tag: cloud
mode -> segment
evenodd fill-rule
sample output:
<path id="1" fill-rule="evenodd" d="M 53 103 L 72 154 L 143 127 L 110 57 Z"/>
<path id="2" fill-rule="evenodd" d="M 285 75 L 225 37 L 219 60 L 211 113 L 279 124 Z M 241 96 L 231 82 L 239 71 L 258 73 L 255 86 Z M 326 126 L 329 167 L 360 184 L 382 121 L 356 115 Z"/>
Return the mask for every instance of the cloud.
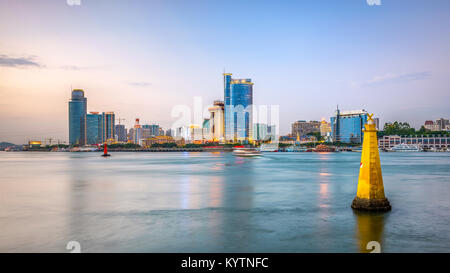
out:
<path id="1" fill-rule="evenodd" d="M 73 65 L 67 65 L 65 66 L 61 66 L 60 68 L 64 70 L 70 70 L 77 71 L 82 70 L 87 68 Z"/>
<path id="2" fill-rule="evenodd" d="M 22 67 L 20 68 L 29 67 L 42 67 L 44 66 L 34 61 L 34 56 L 28 57 L 13 57 L 6 55 L 4 55 L 0 54 L 0 66 L 9 67 Z"/>
<path id="3" fill-rule="evenodd" d="M 151 83 L 147 82 L 130 82 L 129 85 L 137 87 L 147 87 L 152 85 Z"/>
<path id="4" fill-rule="evenodd" d="M 69 71 L 73 71 L 88 70 L 102 68 L 98 66 L 86 66 L 68 65 L 63 65 L 65 66 L 61 66 L 58 68 Z"/>
<path id="5" fill-rule="evenodd" d="M 377 86 L 387 84 L 397 84 L 415 81 L 422 80 L 430 77 L 431 73 L 427 71 L 423 71 L 425 72 L 406 73 L 400 74 L 386 74 L 382 76 L 376 76 L 371 79 L 371 80 L 364 82 L 360 83 L 354 82 L 351 83 L 351 86 L 356 87 L 364 87 Z"/>

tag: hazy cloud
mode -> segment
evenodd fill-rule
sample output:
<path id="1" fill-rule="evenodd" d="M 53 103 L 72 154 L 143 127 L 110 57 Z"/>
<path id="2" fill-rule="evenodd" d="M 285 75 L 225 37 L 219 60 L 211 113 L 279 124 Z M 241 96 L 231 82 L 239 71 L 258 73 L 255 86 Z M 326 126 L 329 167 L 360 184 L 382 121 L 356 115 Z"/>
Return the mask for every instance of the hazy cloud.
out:
<path id="1" fill-rule="evenodd" d="M 38 63 L 33 60 L 34 58 L 33 56 L 29 57 L 13 57 L 6 55 L 4 55 L 0 54 L 0 66 L 9 67 L 40 67 L 44 66 Z"/>
<path id="2" fill-rule="evenodd" d="M 137 87 L 146 87 L 151 86 L 151 83 L 147 82 L 130 82 L 129 85 Z"/>
<path id="3" fill-rule="evenodd" d="M 85 69 L 85 68 L 78 66 L 71 65 L 68 65 L 64 66 L 59 67 L 64 70 L 72 70 L 77 71 Z"/>
<path id="4" fill-rule="evenodd" d="M 351 85 L 354 87 L 366 87 L 382 85 L 387 84 L 396 84 L 409 82 L 414 81 L 422 80 L 430 77 L 431 73 L 427 71 L 423 71 L 425 72 L 406 73 L 400 74 L 388 74 L 381 76 L 376 76 L 371 79 L 371 80 L 361 83 L 352 82 Z"/>
<path id="5" fill-rule="evenodd" d="M 79 71 L 84 70 L 97 69 L 101 67 L 89 66 L 85 66 L 69 65 L 63 65 L 65 66 L 60 66 L 59 68 L 64 70 L 73 71 Z"/>

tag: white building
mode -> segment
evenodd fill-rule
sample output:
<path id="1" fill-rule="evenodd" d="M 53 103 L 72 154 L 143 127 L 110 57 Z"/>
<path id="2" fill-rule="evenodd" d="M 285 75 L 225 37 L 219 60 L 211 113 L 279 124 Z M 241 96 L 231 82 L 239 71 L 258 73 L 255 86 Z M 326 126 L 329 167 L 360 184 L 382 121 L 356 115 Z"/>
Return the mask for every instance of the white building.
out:
<path id="1" fill-rule="evenodd" d="M 207 140 L 217 142 L 215 141 L 224 142 L 224 135 L 225 130 L 224 119 L 224 102 L 222 101 L 215 101 L 213 106 L 209 108 L 208 109 L 210 113 L 210 117 L 209 126 L 210 135 Z"/>

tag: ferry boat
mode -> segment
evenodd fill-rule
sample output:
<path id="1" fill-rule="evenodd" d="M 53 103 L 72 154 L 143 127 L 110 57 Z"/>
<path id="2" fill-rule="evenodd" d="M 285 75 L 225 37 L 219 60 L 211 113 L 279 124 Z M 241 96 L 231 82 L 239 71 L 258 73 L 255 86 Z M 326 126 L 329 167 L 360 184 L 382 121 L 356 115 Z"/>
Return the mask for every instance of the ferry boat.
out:
<path id="1" fill-rule="evenodd" d="M 294 145 L 287 147 L 286 150 L 288 152 L 307 152 L 308 150 L 308 148 L 300 146 Z"/>
<path id="2" fill-rule="evenodd" d="M 96 147 L 73 147 L 68 151 L 73 152 L 91 152 L 98 151 L 98 148 Z"/>
<path id="3" fill-rule="evenodd" d="M 314 150 L 314 152 L 336 152 L 336 149 L 333 147 L 329 147 L 325 145 L 321 144 L 317 146 Z"/>
<path id="4" fill-rule="evenodd" d="M 233 154 L 236 156 L 245 157 L 249 157 L 260 156 L 261 154 L 262 153 L 255 148 L 236 148 L 233 150 Z"/>
<path id="5" fill-rule="evenodd" d="M 259 149 L 259 151 L 264 152 L 277 152 L 279 148 L 278 143 L 262 143 Z"/>
<path id="6" fill-rule="evenodd" d="M 407 144 L 401 143 L 403 144 L 399 144 L 391 148 L 389 151 L 396 152 L 420 152 L 424 150 L 420 147 L 420 146 L 412 144 Z"/>

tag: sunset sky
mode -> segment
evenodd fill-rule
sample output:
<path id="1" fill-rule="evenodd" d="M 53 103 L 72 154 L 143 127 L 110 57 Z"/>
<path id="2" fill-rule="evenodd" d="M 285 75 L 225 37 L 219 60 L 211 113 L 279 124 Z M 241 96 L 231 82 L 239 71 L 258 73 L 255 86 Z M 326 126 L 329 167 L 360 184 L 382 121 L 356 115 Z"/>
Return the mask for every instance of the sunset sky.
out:
<path id="1" fill-rule="evenodd" d="M 193 96 L 202 97 L 205 106 L 217 99 L 223 99 L 223 71 L 230 72 L 237 78 L 251 78 L 254 83 L 254 104 L 280 105 L 280 134 L 287 134 L 293 121 L 329 119 L 338 104 L 342 110 L 365 109 L 379 117 L 382 123 L 396 120 L 405 121 L 418 128 L 428 119 L 450 118 L 450 0 L 383 0 L 381 5 L 368 6 L 366 0 L 284 1 L 242 0 L 238 1 L 198 0 L 163 1 L 109 0 L 81 0 L 81 5 L 69 6 L 65 0 L 0 0 L 0 140 L 23 144 L 29 139 L 53 138 L 68 141 L 68 104 L 71 88 L 83 88 L 88 98 L 88 111 L 114 111 L 129 128 L 138 116 L 143 124 L 157 123 L 167 129 L 175 120 L 171 115 L 171 109 L 176 105 L 184 104 L 193 107 Z"/>

